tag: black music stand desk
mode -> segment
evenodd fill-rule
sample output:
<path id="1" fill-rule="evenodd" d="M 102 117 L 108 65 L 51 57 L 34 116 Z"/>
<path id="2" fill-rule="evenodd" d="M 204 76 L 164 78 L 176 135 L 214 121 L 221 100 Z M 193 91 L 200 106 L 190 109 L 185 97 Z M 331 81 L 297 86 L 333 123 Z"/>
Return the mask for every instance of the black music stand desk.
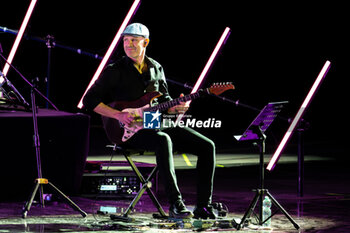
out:
<path id="1" fill-rule="evenodd" d="M 257 142 L 260 150 L 260 187 L 254 190 L 256 194 L 240 222 L 236 224 L 237 230 L 242 229 L 247 219 L 249 219 L 255 208 L 259 200 L 259 216 L 256 216 L 258 220 L 258 225 L 262 225 L 274 215 L 278 212 L 277 211 L 268 218 L 263 220 L 263 203 L 264 195 L 266 195 L 270 198 L 272 202 L 289 220 L 293 224 L 296 229 L 299 229 L 300 227 L 269 192 L 267 189 L 264 189 L 264 165 L 265 143 L 266 137 L 265 132 L 277 116 L 287 102 L 272 102 L 274 103 L 269 103 L 265 106 L 254 120 L 245 131 L 243 135 L 237 136 L 233 136 L 239 141 L 253 140 Z"/>

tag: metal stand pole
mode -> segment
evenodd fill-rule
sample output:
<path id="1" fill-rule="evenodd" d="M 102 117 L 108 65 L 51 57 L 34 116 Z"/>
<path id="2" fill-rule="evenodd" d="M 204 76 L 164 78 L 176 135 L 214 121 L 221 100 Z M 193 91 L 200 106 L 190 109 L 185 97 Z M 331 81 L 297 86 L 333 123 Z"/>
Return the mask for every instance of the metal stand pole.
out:
<path id="1" fill-rule="evenodd" d="M 33 82 L 32 80 L 33 86 L 31 89 L 31 102 L 32 110 L 33 126 L 34 130 L 33 131 L 34 133 L 33 138 L 36 155 L 37 169 L 38 179 L 41 179 L 42 177 L 41 159 L 40 150 L 40 139 L 38 130 L 37 117 L 37 110 L 35 97 L 35 93 L 34 89 L 36 86 L 37 81 L 38 83 L 38 78 L 36 78 Z M 39 190 L 40 199 L 40 203 L 43 208 L 44 206 L 43 189 L 42 185 Z"/>
<path id="2" fill-rule="evenodd" d="M 304 189 L 304 143 L 303 136 L 304 138 L 303 132 L 304 134 L 304 129 L 298 129 L 298 182 L 297 193 L 298 197 L 303 197 Z"/>
<path id="3" fill-rule="evenodd" d="M 260 164 L 259 163 L 260 169 L 260 190 L 265 190 L 264 187 L 264 163 L 265 145 L 266 135 L 261 131 L 260 127 L 257 127 L 259 132 L 260 140 L 259 138 L 260 144 L 258 145 L 260 148 L 260 156 L 259 160 Z M 263 203 L 264 195 L 263 197 L 264 192 L 260 192 L 259 211 L 259 216 L 260 220 L 259 221 L 259 225 L 262 225 L 263 223 Z"/>
<path id="4" fill-rule="evenodd" d="M 52 52 L 52 48 L 54 48 L 55 41 L 54 43 L 54 37 L 50 35 L 47 35 L 46 38 L 46 45 L 48 50 L 47 63 L 47 74 L 45 79 L 46 85 L 46 96 L 49 100 L 50 99 L 50 95 L 51 87 L 50 89 L 51 75 L 51 64 Z M 49 105 L 46 101 L 45 107 L 48 109 Z"/>
<path id="5" fill-rule="evenodd" d="M 304 193 L 304 133 L 309 127 L 310 125 L 311 124 L 303 119 L 301 119 L 297 129 L 298 139 L 298 177 L 297 192 L 297 196 L 299 197 L 303 197 Z"/>

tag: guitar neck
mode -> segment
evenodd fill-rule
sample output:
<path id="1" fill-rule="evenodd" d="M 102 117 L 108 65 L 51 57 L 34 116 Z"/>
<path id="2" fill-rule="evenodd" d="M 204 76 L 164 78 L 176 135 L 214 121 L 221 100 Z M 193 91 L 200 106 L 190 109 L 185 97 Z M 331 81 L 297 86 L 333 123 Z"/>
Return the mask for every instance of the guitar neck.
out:
<path id="1" fill-rule="evenodd" d="M 177 98 L 170 101 L 164 102 L 154 106 L 144 109 L 144 111 L 155 112 L 158 110 L 160 111 L 164 111 L 170 108 L 180 104 L 180 102 L 185 102 L 193 100 L 200 97 L 202 93 L 202 92 L 210 94 L 208 93 L 210 93 L 208 89 L 208 88 L 204 90 L 199 90 L 198 92 L 186 95 L 182 97 Z"/>

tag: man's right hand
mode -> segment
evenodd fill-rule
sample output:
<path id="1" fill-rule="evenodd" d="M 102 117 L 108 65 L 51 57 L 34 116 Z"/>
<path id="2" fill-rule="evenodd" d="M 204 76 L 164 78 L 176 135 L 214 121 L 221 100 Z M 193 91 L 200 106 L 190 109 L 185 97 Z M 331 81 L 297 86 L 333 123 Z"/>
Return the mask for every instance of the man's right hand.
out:
<path id="1" fill-rule="evenodd" d="M 115 116 L 114 118 L 118 120 L 120 122 L 125 125 L 132 125 L 130 124 L 134 121 L 134 117 L 131 113 L 127 112 L 117 112 L 116 114 L 115 112 Z"/>
<path id="2" fill-rule="evenodd" d="M 130 113 L 126 111 L 124 112 L 117 110 L 101 102 L 101 103 L 97 105 L 94 109 L 95 112 L 103 116 L 109 117 L 115 119 L 119 121 L 125 125 L 130 125 L 133 121 L 135 116 L 134 116 Z"/>

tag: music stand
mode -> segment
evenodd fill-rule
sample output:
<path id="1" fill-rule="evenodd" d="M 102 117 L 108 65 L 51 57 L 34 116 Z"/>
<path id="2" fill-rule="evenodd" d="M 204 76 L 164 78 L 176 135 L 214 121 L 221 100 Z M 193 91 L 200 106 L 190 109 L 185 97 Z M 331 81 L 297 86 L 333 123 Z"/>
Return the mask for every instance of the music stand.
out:
<path id="1" fill-rule="evenodd" d="M 275 102 L 273 103 L 268 103 L 261 111 L 258 115 L 241 136 L 234 136 L 238 141 L 242 141 L 251 140 L 257 141 L 260 151 L 260 164 L 259 168 L 260 172 L 260 184 L 259 188 L 254 190 L 256 194 L 240 222 L 241 223 L 236 223 L 237 230 L 240 230 L 244 225 L 246 221 L 250 217 L 259 201 L 259 208 L 258 225 L 262 225 L 274 215 L 278 212 L 277 211 L 267 218 L 268 219 L 263 220 L 263 201 L 265 194 L 269 197 L 274 205 L 286 216 L 296 229 L 301 228 L 287 212 L 269 192 L 268 190 L 264 188 L 264 162 L 265 144 L 266 136 L 264 133 L 274 120 L 287 102 Z"/>

